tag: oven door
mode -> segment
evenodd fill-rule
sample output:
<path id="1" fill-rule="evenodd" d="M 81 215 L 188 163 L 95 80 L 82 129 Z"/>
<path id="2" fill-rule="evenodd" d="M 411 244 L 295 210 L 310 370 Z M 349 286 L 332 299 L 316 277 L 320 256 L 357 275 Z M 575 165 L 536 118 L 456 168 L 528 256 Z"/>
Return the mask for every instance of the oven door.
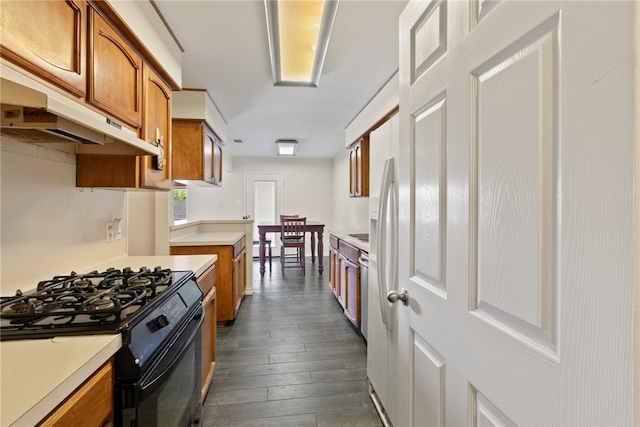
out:
<path id="1" fill-rule="evenodd" d="M 119 421 L 117 425 L 129 427 L 165 426 L 170 427 L 187 427 L 193 424 L 200 411 L 199 401 L 201 390 L 201 327 L 205 316 L 200 312 L 193 318 L 157 364 L 135 384 L 123 384 L 118 387 L 118 396 L 116 400 L 122 405 L 116 417 Z M 123 402 L 132 401 L 131 396 L 136 396 L 134 405 L 128 405 Z"/>

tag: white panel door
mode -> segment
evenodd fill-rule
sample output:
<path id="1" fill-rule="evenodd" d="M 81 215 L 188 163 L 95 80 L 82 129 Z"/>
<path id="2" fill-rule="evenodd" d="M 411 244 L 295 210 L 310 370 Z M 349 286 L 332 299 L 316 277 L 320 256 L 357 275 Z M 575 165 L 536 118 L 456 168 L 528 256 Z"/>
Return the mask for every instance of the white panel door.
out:
<path id="1" fill-rule="evenodd" d="M 259 237 L 257 225 L 261 223 L 279 223 L 279 215 L 283 212 L 284 206 L 284 174 L 245 173 L 246 214 L 254 220 L 253 227 L 253 241 L 257 241 Z M 273 233 L 268 233 L 266 238 L 271 238 L 272 242 L 272 251 L 278 254 L 279 246 L 279 239 L 274 237 Z"/>
<path id="2" fill-rule="evenodd" d="M 633 425 L 633 362 L 634 224 L 634 63 L 634 2 L 584 1 L 504 1 L 411 1 L 400 18 L 399 282 L 396 291 L 407 290 L 408 305 L 396 302 L 398 337 L 398 362 L 388 372 L 398 390 L 391 420 L 395 426 L 471 425 Z"/>

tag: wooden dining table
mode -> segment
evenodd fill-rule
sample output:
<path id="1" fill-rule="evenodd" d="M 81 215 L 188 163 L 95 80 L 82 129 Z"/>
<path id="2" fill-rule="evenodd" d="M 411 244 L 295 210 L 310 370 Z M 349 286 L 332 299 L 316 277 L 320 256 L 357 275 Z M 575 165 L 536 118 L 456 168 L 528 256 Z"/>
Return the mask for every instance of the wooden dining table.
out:
<path id="1" fill-rule="evenodd" d="M 323 270 L 323 240 L 324 224 L 316 221 L 307 221 L 305 228 L 305 232 L 309 232 L 310 234 L 311 257 L 312 263 L 315 263 L 316 255 L 316 240 L 317 242 L 318 266 L 318 273 L 322 276 Z M 282 228 L 281 224 L 263 223 L 258 224 L 259 240 L 259 256 L 260 272 L 261 276 L 264 276 L 265 271 L 266 233 L 281 233 Z"/>

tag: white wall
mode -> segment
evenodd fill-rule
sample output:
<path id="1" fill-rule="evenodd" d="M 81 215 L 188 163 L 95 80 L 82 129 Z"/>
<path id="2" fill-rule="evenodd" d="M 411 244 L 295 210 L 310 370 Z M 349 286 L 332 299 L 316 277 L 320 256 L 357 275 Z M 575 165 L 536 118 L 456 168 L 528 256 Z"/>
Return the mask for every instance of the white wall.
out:
<path id="1" fill-rule="evenodd" d="M 171 191 L 131 191 L 127 193 L 128 243 L 127 255 L 134 256 L 170 255 L 169 240 L 169 228 L 173 223 Z"/>
<path id="2" fill-rule="evenodd" d="M 75 187 L 75 156 L 34 145 L 12 141 L 5 137 L 0 137 L 1 161 L 1 249 L 0 295 L 11 295 L 19 288 L 24 291 L 35 288 L 38 281 L 49 279 L 55 274 L 69 274 L 72 270 L 81 273 L 85 267 L 126 254 L 127 241 L 126 192 L 84 188 L 83 191 Z M 123 239 L 115 242 L 106 243 L 106 223 L 117 217 L 122 219 Z"/>
<path id="3" fill-rule="evenodd" d="M 344 149 L 333 160 L 333 195 L 334 199 L 333 220 L 334 230 L 338 231 L 361 232 L 368 232 L 368 217 L 369 197 L 349 197 L 349 150 Z"/>
<path id="4" fill-rule="evenodd" d="M 277 158 L 273 159 L 235 157 L 233 171 L 224 173 L 221 187 L 188 185 L 187 216 L 189 221 L 200 220 L 216 220 L 241 219 L 245 214 L 246 199 L 245 194 L 245 173 L 250 172 L 283 174 L 285 183 L 284 208 L 285 213 L 296 213 L 311 220 L 325 223 L 325 232 L 333 227 L 333 181 L 334 177 L 332 159 Z M 328 253 L 328 233 L 325 233 L 325 252 Z"/>

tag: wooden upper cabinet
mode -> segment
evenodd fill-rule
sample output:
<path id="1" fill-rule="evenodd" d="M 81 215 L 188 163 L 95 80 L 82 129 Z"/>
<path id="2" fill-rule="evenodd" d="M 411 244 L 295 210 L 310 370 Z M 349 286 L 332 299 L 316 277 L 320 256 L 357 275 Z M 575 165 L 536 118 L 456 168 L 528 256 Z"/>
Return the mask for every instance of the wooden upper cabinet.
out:
<path id="1" fill-rule="evenodd" d="M 202 119 L 173 119 L 172 156 L 172 180 L 198 180 L 217 185 L 221 185 L 222 175 L 222 155 L 220 139 Z"/>
<path id="2" fill-rule="evenodd" d="M 138 129 L 142 127 L 142 107 L 143 61 L 141 57 L 129 44 L 96 10 L 90 8 L 89 16 L 90 34 L 89 74 L 88 102 L 132 127 Z"/>
<path id="3" fill-rule="evenodd" d="M 65 1 L 2 1 L 0 16 L 0 56 L 39 77 L 50 82 L 80 98 L 85 98 L 87 84 L 86 61 L 86 22 L 87 4 L 86 0 L 67 0 Z"/>
<path id="4" fill-rule="evenodd" d="M 164 157 L 148 156 L 139 157 L 140 162 L 141 178 L 140 187 L 154 189 L 171 189 L 171 161 L 172 143 L 171 118 L 172 92 L 168 87 L 148 65 L 144 64 L 143 68 L 144 86 L 144 100 L 143 109 L 144 113 L 142 139 L 153 145 L 162 144 Z"/>
<path id="5" fill-rule="evenodd" d="M 159 138 L 163 146 L 163 157 L 157 156 L 101 155 L 85 154 L 77 154 L 76 159 L 76 186 L 81 187 L 126 189 L 144 189 L 168 191 L 171 187 L 171 153 L 172 149 L 171 108 L 172 93 L 168 87 L 148 65 L 144 63 L 144 124 L 141 137 L 151 144 L 156 145 Z"/>
<path id="6" fill-rule="evenodd" d="M 350 183 L 350 197 L 364 197 L 369 196 L 369 135 L 365 135 L 351 147 L 349 155 L 350 173 L 349 181 Z"/>

